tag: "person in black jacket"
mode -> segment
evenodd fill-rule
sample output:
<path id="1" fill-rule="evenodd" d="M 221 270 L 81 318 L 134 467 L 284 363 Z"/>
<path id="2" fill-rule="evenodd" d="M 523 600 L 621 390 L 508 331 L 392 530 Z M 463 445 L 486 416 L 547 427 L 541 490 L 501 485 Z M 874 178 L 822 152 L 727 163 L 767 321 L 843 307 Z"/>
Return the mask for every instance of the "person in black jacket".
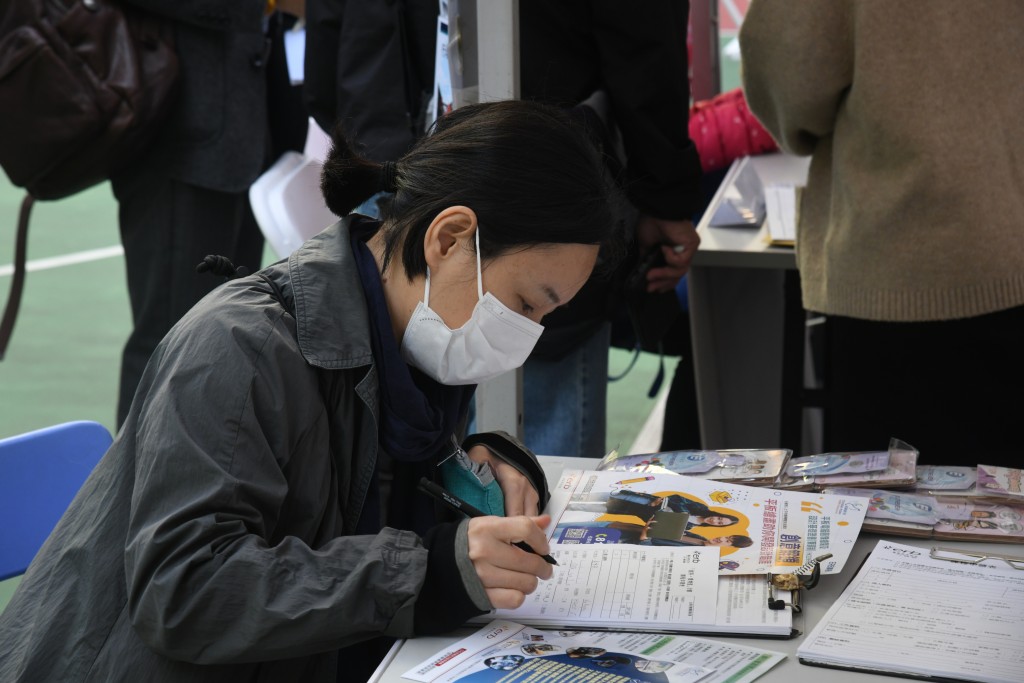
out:
<path id="1" fill-rule="evenodd" d="M 438 5 L 437 0 L 404 0 L 389 2 L 378 0 L 306 0 L 306 65 L 303 98 L 310 115 L 327 132 L 340 120 L 346 133 L 366 158 L 379 162 L 397 160 L 425 133 L 424 116 L 434 77 L 435 40 Z"/>
<path id="2" fill-rule="evenodd" d="M 626 6 L 614 0 L 520 0 L 521 97 L 573 108 L 599 90 L 607 92 L 611 117 L 621 136 L 625 159 L 621 183 L 637 214 L 635 236 L 639 255 L 660 249 L 666 264 L 651 269 L 647 275 L 647 292 L 671 292 L 686 272 L 700 241 L 690 218 L 701 204 L 699 157 L 688 135 L 689 86 L 686 41 L 689 2 L 673 0 L 653 0 Z M 604 449 L 610 318 L 616 305 L 623 305 L 613 279 L 592 277 L 572 303 L 545 318 L 546 331 L 524 369 L 524 423 L 526 444 L 538 452 L 572 456 L 600 457 Z"/>

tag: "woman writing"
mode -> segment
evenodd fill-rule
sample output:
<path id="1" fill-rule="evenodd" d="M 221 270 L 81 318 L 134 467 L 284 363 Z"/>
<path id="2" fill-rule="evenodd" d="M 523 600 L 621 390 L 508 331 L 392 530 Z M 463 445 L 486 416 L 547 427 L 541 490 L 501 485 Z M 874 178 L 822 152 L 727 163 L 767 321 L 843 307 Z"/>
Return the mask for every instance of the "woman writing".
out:
<path id="1" fill-rule="evenodd" d="M 541 331 L 540 318 L 571 299 L 594 268 L 599 249 L 615 232 L 612 188 L 604 175 L 600 154 L 563 111 L 517 101 L 462 108 L 441 120 L 434 131 L 392 167 L 363 162 L 338 138 L 324 169 L 322 185 L 329 207 L 340 216 L 378 189 L 396 193 L 377 222 L 352 214 L 308 242 L 286 261 L 219 287 L 180 321 L 160 344 L 147 368 L 124 427 L 33 563 L 0 620 L 0 681 L 357 680 L 366 647 L 347 647 L 380 636 L 404 637 L 445 631 L 492 607 L 515 607 L 552 571 L 542 559 L 509 544 L 524 540 L 540 554 L 549 551 L 537 509 L 538 495 L 520 471 L 479 446 L 469 456 L 491 460 L 504 491 L 507 515 L 436 524 L 432 503 L 413 492 L 413 483 L 452 451 L 451 439 L 477 383 L 522 364 Z"/>

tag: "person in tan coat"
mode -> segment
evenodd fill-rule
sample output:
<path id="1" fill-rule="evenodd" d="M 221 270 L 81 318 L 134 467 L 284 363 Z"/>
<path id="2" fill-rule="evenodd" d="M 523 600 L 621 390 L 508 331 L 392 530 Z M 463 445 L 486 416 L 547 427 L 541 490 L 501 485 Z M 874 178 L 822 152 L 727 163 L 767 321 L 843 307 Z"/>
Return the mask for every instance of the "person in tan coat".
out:
<path id="1" fill-rule="evenodd" d="M 787 152 L 812 156 L 807 186 L 799 208 L 797 252 L 805 308 L 828 316 L 826 448 L 834 450 L 879 449 L 894 435 L 920 448 L 922 463 L 1021 465 L 1018 428 L 1024 372 L 1024 122 L 1024 4 L 1010 0 L 986 2 L 880 0 L 874 1 L 754 0 L 740 32 L 744 88 L 750 108 Z"/>

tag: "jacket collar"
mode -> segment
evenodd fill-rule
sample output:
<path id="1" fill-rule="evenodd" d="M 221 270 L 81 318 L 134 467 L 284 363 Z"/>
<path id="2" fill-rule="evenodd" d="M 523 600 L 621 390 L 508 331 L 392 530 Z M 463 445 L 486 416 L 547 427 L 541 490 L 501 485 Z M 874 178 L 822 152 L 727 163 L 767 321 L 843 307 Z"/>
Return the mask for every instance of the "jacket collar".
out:
<path id="1" fill-rule="evenodd" d="M 373 358 L 367 306 L 350 243 L 350 227 L 353 217 L 349 216 L 334 224 L 307 242 L 288 258 L 288 270 L 296 320 L 299 347 L 305 359 L 312 365 L 327 369 L 347 369 L 373 364 Z"/>

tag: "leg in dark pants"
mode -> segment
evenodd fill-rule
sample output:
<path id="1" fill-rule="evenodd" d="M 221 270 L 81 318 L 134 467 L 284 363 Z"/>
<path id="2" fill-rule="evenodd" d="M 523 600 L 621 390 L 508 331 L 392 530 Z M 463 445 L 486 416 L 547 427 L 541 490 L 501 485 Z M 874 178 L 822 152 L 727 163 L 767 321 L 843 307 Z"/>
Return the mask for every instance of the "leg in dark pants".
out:
<path id="1" fill-rule="evenodd" d="M 975 465 L 980 463 L 1016 467 L 1024 466 L 1020 446 L 1019 424 L 1024 405 L 1021 391 L 1024 381 L 1024 306 L 986 315 L 953 321 L 910 323 L 875 322 L 834 316 L 828 318 L 828 389 L 831 401 L 826 420 L 825 445 L 828 450 L 884 450 L 890 437 L 898 437 L 920 450 L 921 464 Z"/>
<path id="2" fill-rule="evenodd" d="M 222 278 L 195 272 L 195 266 L 208 254 L 225 255 L 236 265 L 244 265 L 254 271 L 259 268 L 262 256 L 263 238 L 252 215 L 247 193 L 227 193 L 204 189 L 171 179 L 150 164 L 138 164 L 134 170 L 113 182 L 118 201 L 121 237 L 123 244 L 134 327 L 123 352 L 118 411 L 118 425 L 124 421 L 143 371 L 152 351 L 167 332 L 195 303 L 222 282 Z"/>

